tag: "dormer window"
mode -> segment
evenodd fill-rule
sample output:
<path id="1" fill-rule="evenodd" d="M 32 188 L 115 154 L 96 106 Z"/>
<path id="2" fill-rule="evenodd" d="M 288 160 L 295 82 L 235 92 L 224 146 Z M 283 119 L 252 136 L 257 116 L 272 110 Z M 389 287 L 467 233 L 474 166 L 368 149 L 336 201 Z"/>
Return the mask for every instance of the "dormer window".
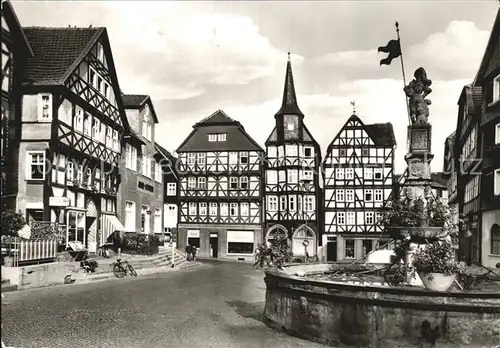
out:
<path id="1" fill-rule="evenodd" d="M 227 133 L 210 133 L 212 134 L 208 134 L 208 141 L 211 142 L 225 142 L 227 138 Z"/>
<path id="2" fill-rule="evenodd" d="M 217 134 L 208 134 L 209 143 L 210 142 L 216 142 L 217 140 Z"/>
<path id="3" fill-rule="evenodd" d="M 287 124 L 287 131 L 294 131 L 295 129 L 295 124 L 291 122 L 290 122 L 288 123 Z"/>
<path id="4" fill-rule="evenodd" d="M 217 139 L 220 142 L 225 142 L 226 140 L 226 138 L 227 134 L 225 133 L 220 133 L 222 134 L 218 134 Z"/>
<path id="5" fill-rule="evenodd" d="M 500 123 L 495 126 L 495 144 L 500 144 Z"/>
<path id="6" fill-rule="evenodd" d="M 38 118 L 39 121 L 50 121 L 52 118 L 52 98 L 51 94 L 40 94 L 39 97 Z"/>
<path id="7" fill-rule="evenodd" d="M 500 100 L 500 75 L 498 75 L 494 78 L 493 83 L 493 97 L 492 102 L 494 103 Z"/>

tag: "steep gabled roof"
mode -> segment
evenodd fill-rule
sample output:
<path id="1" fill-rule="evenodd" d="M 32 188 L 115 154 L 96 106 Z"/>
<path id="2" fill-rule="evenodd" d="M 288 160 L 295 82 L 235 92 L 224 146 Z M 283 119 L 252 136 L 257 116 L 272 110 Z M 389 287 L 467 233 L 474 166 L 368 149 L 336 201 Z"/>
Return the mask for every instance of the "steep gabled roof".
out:
<path id="1" fill-rule="evenodd" d="M 394 134 L 393 127 L 391 123 L 378 123 L 374 124 L 365 125 L 366 131 L 370 137 L 376 145 L 385 146 L 396 146 L 396 139 Z"/>
<path id="2" fill-rule="evenodd" d="M 262 152 L 264 151 L 260 146 L 245 130 L 241 123 L 231 118 L 221 110 L 217 110 L 213 114 L 194 125 L 192 131 L 188 136 L 181 144 L 176 152 L 191 152 L 198 151 L 202 152 L 211 151 L 255 151 Z M 226 133 L 226 142 L 208 142 L 208 134 L 217 134 L 220 133 Z"/>
<path id="3" fill-rule="evenodd" d="M 5 19 L 9 28 L 10 33 L 16 37 L 14 43 L 15 49 L 19 49 L 25 52 L 29 57 L 33 56 L 33 51 L 22 28 L 18 18 L 10 1 L 2 1 L 1 6 L 2 15 Z"/>
<path id="4" fill-rule="evenodd" d="M 290 53 L 288 53 L 288 59 L 287 63 L 285 80 L 283 96 L 281 109 L 275 115 L 291 114 L 304 116 L 298 106 L 293 77 L 291 64 L 290 57 Z"/>
<path id="5" fill-rule="evenodd" d="M 165 158 L 175 161 L 176 159 L 177 158 L 173 155 L 167 150 L 163 147 L 157 143 L 155 141 L 155 144 L 154 144 L 157 151 Z"/>
<path id="6" fill-rule="evenodd" d="M 159 122 L 154 106 L 151 99 L 149 95 L 137 95 L 135 94 L 131 95 L 123 94 L 122 97 L 123 102 L 126 109 L 139 109 L 143 107 L 146 103 L 148 103 L 155 123 Z"/>
<path id="7" fill-rule="evenodd" d="M 386 123 L 366 124 L 360 119 L 358 115 L 354 114 L 349 117 L 349 118 L 328 146 L 327 151 L 328 153 L 331 149 L 335 141 L 342 133 L 344 129 L 348 127 L 350 123 L 359 123 L 363 127 L 367 134 L 371 139 L 376 146 L 396 146 L 396 139 L 394 134 L 393 127 L 391 123 Z"/>
<path id="8" fill-rule="evenodd" d="M 500 41 L 499 43 L 500 31 L 500 6 L 497 11 L 497 12 L 490 36 L 479 68 L 474 81 L 474 85 L 481 83 L 483 79 L 487 76 L 489 72 L 487 70 L 491 62 L 495 60 L 498 66 L 499 62 L 498 57 L 493 57 L 495 52 L 494 51 L 495 47 L 499 50 Z"/>
<path id="9" fill-rule="evenodd" d="M 242 126 L 240 122 L 229 117 L 223 110 L 219 109 L 209 116 L 198 122 L 193 126 L 193 128 L 201 126 L 205 126 L 226 125 L 237 125 Z"/>
<path id="10" fill-rule="evenodd" d="M 88 53 L 100 36 L 105 30 L 105 28 L 76 28 L 72 27 L 64 28 L 32 27 L 25 27 L 24 31 L 33 51 L 34 56 L 28 59 L 22 73 L 24 81 L 36 85 L 59 85 L 64 83 L 75 68 Z"/>

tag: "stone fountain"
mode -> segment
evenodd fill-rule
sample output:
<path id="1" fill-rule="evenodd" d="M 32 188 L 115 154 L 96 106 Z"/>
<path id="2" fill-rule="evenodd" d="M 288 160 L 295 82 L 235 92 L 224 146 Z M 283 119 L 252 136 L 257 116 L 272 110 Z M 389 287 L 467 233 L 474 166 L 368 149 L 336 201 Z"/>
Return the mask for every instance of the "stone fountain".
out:
<path id="1" fill-rule="evenodd" d="M 496 346 L 500 341 L 500 292 L 460 291 L 437 292 L 428 290 L 420 286 L 394 286 L 372 282 L 348 281 L 327 275 L 337 274 L 338 265 L 314 263 L 288 266 L 266 270 L 266 297 L 264 320 L 270 326 L 293 335 L 335 346 L 370 347 L 420 347 L 424 346 L 449 347 Z M 412 200 L 429 198 L 431 181 L 430 163 L 433 157 L 431 150 L 431 126 L 428 121 L 430 101 L 425 97 L 431 92 L 429 80 L 424 69 L 420 68 L 415 71 L 414 78 L 404 89 L 408 98 L 411 123 L 408 127 L 407 153 L 406 158 L 408 175 L 401 190 L 401 195 Z M 388 230 L 393 238 L 408 241 L 405 264 L 411 264 L 413 252 L 427 241 L 443 238 L 443 227 L 429 227 L 427 219 L 423 219 L 417 227 L 396 227 Z M 418 279 L 410 281 L 410 285 L 418 283 Z"/>

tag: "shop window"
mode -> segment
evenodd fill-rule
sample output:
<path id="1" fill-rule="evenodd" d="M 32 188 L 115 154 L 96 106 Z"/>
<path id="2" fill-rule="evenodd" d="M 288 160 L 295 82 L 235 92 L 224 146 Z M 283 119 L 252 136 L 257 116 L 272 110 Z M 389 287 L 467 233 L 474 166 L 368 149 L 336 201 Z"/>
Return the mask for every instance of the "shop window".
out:
<path id="1" fill-rule="evenodd" d="M 227 231 L 227 250 L 228 254 L 253 254 L 254 248 L 254 231 Z"/>
<path id="2" fill-rule="evenodd" d="M 200 231 L 198 230 L 188 230 L 187 233 L 187 244 L 192 245 L 190 246 L 195 246 L 196 248 L 200 248 Z"/>

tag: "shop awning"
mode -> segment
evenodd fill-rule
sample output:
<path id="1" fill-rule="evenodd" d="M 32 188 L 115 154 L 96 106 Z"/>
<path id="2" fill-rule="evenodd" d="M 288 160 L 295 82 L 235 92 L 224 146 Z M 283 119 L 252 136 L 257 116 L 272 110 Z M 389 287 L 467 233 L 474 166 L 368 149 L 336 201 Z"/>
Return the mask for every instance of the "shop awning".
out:
<path id="1" fill-rule="evenodd" d="M 101 246 L 106 243 L 106 242 L 108 238 L 113 232 L 118 231 L 124 231 L 125 229 L 124 225 L 120 222 L 116 216 L 117 215 L 102 214 L 101 217 L 101 225 L 102 237 L 100 241 Z"/>

